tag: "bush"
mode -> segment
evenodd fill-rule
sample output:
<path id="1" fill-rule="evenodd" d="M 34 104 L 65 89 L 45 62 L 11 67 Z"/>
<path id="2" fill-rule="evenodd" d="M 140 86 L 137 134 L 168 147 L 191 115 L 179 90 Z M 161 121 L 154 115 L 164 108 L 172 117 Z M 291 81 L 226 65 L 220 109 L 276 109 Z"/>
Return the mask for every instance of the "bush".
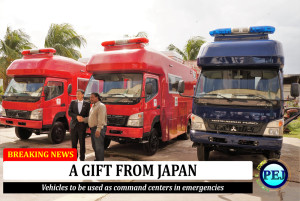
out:
<path id="1" fill-rule="evenodd" d="M 2 102 L 2 96 L 4 93 L 4 91 L 3 86 L 0 86 L 0 102 Z"/>

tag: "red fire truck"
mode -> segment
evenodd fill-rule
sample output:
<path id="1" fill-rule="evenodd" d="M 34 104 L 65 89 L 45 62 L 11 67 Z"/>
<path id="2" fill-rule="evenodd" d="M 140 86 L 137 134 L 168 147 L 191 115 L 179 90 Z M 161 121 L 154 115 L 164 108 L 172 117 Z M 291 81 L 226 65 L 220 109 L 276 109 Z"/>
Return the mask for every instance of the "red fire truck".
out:
<path id="1" fill-rule="evenodd" d="M 90 76 L 86 71 L 85 65 L 72 59 L 53 55 L 57 50 L 48 47 L 47 49 L 29 50 L 25 50 L 21 53 L 24 55 L 22 59 L 16 60 L 7 68 L 7 75 L 12 78 L 4 94 L 2 104 L 3 108 L 2 115 L 0 119 L 1 124 L 14 126 L 16 135 L 22 140 L 28 139 L 34 133 L 38 135 L 47 132 L 49 140 L 53 143 L 61 143 L 65 136 L 66 132 L 69 128 L 69 123 L 71 119 L 68 115 L 67 111 L 70 103 L 75 97 L 76 89 L 85 89 L 88 83 Z"/>
<path id="2" fill-rule="evenodd" d="M 105 141 L 105 146 L 108 147 L 111 139 L 120 143 L 133 142 L 140 142 L 144 144 L 144 147 L 148 155 L 152 155 L 158 150 L 159 141 L 168 141 L 181 135 L 181 137 L 187 139 L 189 134 L 190 126 L 189 118 L 191 113 L 192 102 L 190 99 L 180 96 L 177 90 L 179 81 L 182 80 L 186 83 L 187 93 L 192 95 L 194 90 L 193 87 L 196 83 L 196 72 L 191 68 L 171 59 L 160 52 L 155 51 L 145 47 L 145 43 L 149 43 L 147 38 L 137 38 L 133 39 L 117 41 L 107 41 L 102 43 L 105 52 L 94 55 L 87 64 L 87 71 L 93 74 L 87 87 L 85 97 L 89 97 L 92 92 L 100 93 L 101 100 L 107 107 L 107 116 L 108 124 Z"/>

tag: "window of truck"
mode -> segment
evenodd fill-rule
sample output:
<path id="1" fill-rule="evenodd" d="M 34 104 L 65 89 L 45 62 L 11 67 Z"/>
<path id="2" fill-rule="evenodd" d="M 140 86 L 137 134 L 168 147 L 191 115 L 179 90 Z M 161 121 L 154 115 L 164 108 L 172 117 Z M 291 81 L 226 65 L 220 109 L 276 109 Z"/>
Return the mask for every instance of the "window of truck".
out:
<path id="1" fill-rule="evenodd" d="M 278 71 L 274 70 L 254 69 L 216 69 L 214 70 L 203 70 L 201 73 L 197 88 L 196 95 L 198 97 L 202 97 L 207 98 L 214 96 L 213 98 L 220 98 L 247 99 L 257 99 L 280 100 L 281 98 L 280 81 Z"/>
<path id="2" fill-rule="evenodd" d="M 46 100 L 50 100 L 61 95 L 62 93 L 63 95 L 64 87 L 63 89 L 63 84 L 62 82 L 54 81 L 49 81 L 47 84 L 47 85 L 49 88 L 49 92 L 46 98 Z"/>
<path id="3" fill-rule="evenodd" d="M 20 77 L 19 78 L 15 77 L 10 82 L 4 94 L 4 99 L 7 100 L 15 101 L 19 101 L 24 99 L 24 101 L 36 101 L 40 98 L 45 80 L 44 78 Z"/>
<path id="4" fill-rule="evenodd" d="M 83 78 L 78 78 L 77 81 L 77 89 L 86 90 L 87 84 L 88 86 L 89 79 Z"/>
<path id="5" fill-rule="evenodd" d="M 142 86 L 142 81 L 143 79 L 142 74 L 101 74 L 92 76 L 86 89 L 85 97 L 89 97 L 91 93 L 96 92 L 100 94 L 102 102 L 107 103 L 118 104 L 116 103 L 123 104 L 121 103 L 127 104 L 125 103 L 131 104 L 137 102 L 141 96 Z"/>
<path id="6" fill-rule="evenodd" d="M 178 93 L 178 85 L 180 80 L 181 80 L 183 79 L 179 76 L 174 75 L 172 74 L 168 74 L 169 88 L 169 93 Z"/>
<path id="7" fill-rule="evenodd" d="M 153 84 L 152 85 L 152 93 L 150 94 L 146 94 L 146 102 L 150 101 L 153 97 L 155 97 L 158 92 L 158 83 L 157 79 L 153 78 L 147 78 L 146 81 L 146 85 L 149 83 Z"/>

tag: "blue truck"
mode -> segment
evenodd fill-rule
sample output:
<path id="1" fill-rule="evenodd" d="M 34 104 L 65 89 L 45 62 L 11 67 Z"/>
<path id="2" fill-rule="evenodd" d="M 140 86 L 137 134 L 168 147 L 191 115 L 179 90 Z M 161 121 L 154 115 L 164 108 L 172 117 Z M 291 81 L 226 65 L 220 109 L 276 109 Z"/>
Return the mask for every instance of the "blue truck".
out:
<path id="1" fill-rule="evenodd" d="M 191 124 L 190 137 L 193 142 L 193 147 L 197 147 L 197 156 L 199 161 L 208 160 L 211 151 L 216 150 L 223 152 L 233 152 L 241 154 L 248 153 L 264 154 L 268 158 L 280 158 L 283 137 L 284 113 L 283 86 L 283 75 L 284 57 L 281 43 L 275 40 L 269 39 L 269 34 L 274 33 L 275 28 L 271 26 L 256 26 L 258 27 L 217 29 L 210 32 L 210 36 L 214 36 L 214 42 L 208 42 L 201 46 L 197 60 L 197 64 L 201 70 L 201 74 L 198 79 L 193 98 L 192 114 L 190 120 Z M 291 96 L 295 97 L 299 96 L 299 84 L 292 84 L 291 91 Z M 179 93 L 184 93 L 184 82 L 180 81 L 178 87 Z"/>

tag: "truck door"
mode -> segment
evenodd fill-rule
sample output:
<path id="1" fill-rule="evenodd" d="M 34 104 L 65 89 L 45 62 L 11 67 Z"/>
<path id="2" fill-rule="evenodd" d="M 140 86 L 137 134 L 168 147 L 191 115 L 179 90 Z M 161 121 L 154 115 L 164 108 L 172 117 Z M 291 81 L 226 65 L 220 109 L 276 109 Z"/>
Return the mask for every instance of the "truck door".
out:
<path id="1" fill-rule="evenodd" d="M 67 92 L 67 81 L 63 79 L 52 78 L 48 78 L 46 81 L 46 86 L 48 86 L 49 90 L 49 92 L 45 97 L 43 117 L 43 124 L 46 125 L 52 125 L 54 119 L 56 114 L 60 112 L 66 112 L 66 102 L 68 97 Z"/>
<path id="2" fill-rule="evenodd" d="M 152 85 L 152 93 L 147 95 L 145 92 L 146 99 L 145 97 L 144 121 L 144 132 L 150 132 L 152 124 L 153 121 L 155 117 L 160 115 L 161 101 L 161 90 L 160 86 L 159 77 L 155 75 L 145 75 L 145 79 L 144 92 L 147 83 L 151 83 Z"/>

